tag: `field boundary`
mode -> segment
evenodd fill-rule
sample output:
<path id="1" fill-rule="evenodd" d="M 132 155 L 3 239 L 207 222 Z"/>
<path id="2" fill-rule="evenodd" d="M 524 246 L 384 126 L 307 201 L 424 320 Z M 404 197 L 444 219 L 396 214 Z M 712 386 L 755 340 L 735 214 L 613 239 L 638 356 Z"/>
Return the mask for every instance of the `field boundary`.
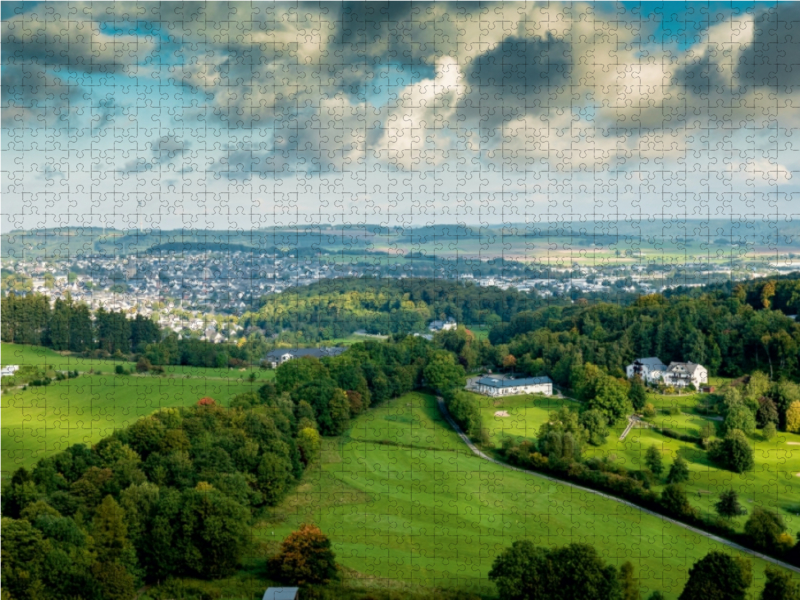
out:
<path id="1" fill-rule="evenodd" d="M 750 549 L 724 538 L 642 507 L 636 504 L 608 494 L 533 471 L 513 466 L 493 458 L 478 449 L 451 416 L 442 397 L 436 396 L 437 402 L 440 411 L 451 427 L 466 444 L 473 454 L 498 466 L 540 478 L 550 482 L 563 485 L 599 496 L 619 503 L 683 528 L 734 549 L 769 562 L 780 567 L 800 574 L 800 568 L 794 566 L 769 556 Z"/>

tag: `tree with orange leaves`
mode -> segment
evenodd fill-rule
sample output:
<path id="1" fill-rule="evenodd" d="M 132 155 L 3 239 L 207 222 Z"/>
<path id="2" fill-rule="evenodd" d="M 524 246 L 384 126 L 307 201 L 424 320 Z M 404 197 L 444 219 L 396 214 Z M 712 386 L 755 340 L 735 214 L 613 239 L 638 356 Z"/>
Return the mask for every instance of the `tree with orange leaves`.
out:
<path id="1" fill-rule="evenodd" d="M 339 576 L 335 561 L 335 555 L 331 549 L 331 542 L 315 524 L 302 524 L 299 530 L 292 533 L 282 542 L 281 551 L 270 559 L 268 565 L 270 574 L 278 580 L 288 584 L 302 585 L 311 584 L 325 584 Z"/>

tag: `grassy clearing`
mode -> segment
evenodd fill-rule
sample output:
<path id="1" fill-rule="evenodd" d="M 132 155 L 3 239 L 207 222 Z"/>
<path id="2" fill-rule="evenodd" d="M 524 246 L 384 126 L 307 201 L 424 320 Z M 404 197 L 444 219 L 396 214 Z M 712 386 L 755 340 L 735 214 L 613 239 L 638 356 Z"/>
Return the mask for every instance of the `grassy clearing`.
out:
<path id="1" fill-rule="evenodd" d="M 116 366 L 121 365 L 128 371 L 135 369 L 135 363 L 123 360 L 86 358 L 65 353 L 58 353 L 48 348 L 6 343 L 1 343 L 0 348 L 0 362 L 4 365 L 35 365 L 45 369 L 51 369 L 57 371 L 77 370 L 82 373 L 91 371 L 105 373 L 113 373 Z M 258 367 L 236 369 L 183 366 L 165 366 L 165 374 L 186 377 L 219 378 L 234 380 L 245 379 L 255 372 L 257 380 L 264 381 L 274 378 L 274 370 L 263 370 Z"/>
<path id="2" fill-rule="evenodd" d="M 478 402 L 480 407 L 484 425 L 489 433 L 490 441 L 493 445 L 498 446 L 504 437 L 521 438 L 532 440 L 536 438 L 541 425 L 547 421 L 550 412 L 565 406 L 575 409 L 578 405 L 573 401 L 540 395 L 528 395 L 512 396 L 501 398 L 492 398 L 477 394 L 471 394 Z M 500 416 L 504 414 L 509 416 Z"/>
<path id="3" fill-rule="evenodd" d="M 487 575 L 495 556 L 516 539 L 527 538 L 541 545 L 561 545 L 578 540 L 596 545 L 606 559 L 618 565 L 627 560 L 634 562 L 646 596 L 650 590 L 659 589 L 675 599 L 685 583 L 690 566 L 712 549 L 723 549 L 719 544 L 621 504 L 492 464 L 473 455 L 441 419 L 432 396 L 415 393 L 398 398 L 358 418 L 344 437 L 326 441 L 321 465 L 308 472 L 298 488 L 255 529 L 259 538 L 267 542 L 279 541 L 304 521 L 314 521 L 332 538 L 338 561 L 376 583 L 405 582 L 425 586 L 455 587 L 488 594 L 495 593 Z M 755 590 L 763 586 L 764 562 L 754 559 Z"/>

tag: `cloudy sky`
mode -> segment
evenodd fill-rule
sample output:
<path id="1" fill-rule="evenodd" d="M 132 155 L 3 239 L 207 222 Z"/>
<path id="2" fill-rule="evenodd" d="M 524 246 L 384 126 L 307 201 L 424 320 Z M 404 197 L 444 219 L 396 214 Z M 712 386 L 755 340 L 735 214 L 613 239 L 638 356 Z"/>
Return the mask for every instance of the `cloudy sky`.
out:
<path id="1" fill-rule="evenodd" d="M 63 226 L 242 228 L 295 224 L 382 223 L 390 226 L 461 222 L 471 224 L 597 218 L 704 218 L 800 220 L 800 3 L 721 3 L 369 3 L 2 2 L 2 229 Z"/>

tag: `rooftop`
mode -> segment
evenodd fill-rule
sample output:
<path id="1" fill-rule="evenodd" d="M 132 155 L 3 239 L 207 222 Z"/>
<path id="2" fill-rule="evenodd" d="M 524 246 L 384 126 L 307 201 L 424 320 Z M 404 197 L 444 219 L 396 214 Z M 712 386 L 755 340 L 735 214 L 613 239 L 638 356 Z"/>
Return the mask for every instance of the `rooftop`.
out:
<path id="1" fill-rule="evenodd" d="M 552 384 L 552 380 L 548 376 L 521 378 L 515 379 L 486 376 L 481 378 L 476 382 L 480 385 L 485 385 L 491 387 L 501 388 L 533 385 Z"/>

